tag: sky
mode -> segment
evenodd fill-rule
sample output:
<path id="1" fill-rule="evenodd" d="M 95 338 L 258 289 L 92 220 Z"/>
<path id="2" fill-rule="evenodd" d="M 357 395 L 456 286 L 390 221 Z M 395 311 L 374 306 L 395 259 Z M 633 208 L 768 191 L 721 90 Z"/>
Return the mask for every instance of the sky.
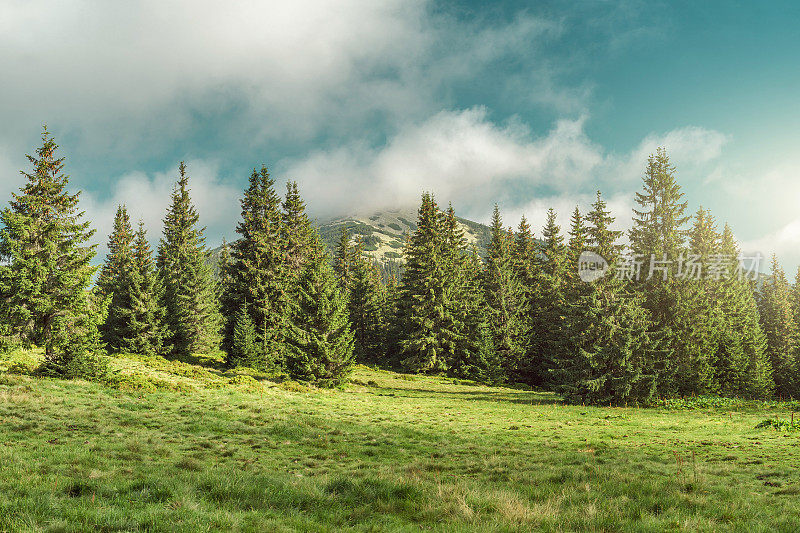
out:
<path id="1" fill-rule="evenodd" d="M 181 160 L 187 163 L 194 198 L 211 247 L 231 238 L 239 214 L 238 199 L 252 169 L 266 164 L 280 189 L 287 179 L 297 180 L 312 215 L 321 219 L 344 214 L 367 214 L 383 208 L 414 208 L 423 190 L 433 192 L 441 204 L 452 202 L 459 216 L 485 222 L 497 202 L 508 225 L 515 225 L 524 213 L 539 232 L 548 207 L 554 206 L 565 229 L 575 204 L 585 211 L 599 188 L 608 201 L 619 229 L 627 229 L 648 154 L 665 146 L 692 211 L 709 208 L 720 224 L 730 223 L 745 252 L 777 253 L 791 276 L 800 262 L 800 67 L 796 64 L 800 43 L 800 4 L 789 2 L 496 1 L 356 0 L 271 2 L 143 1 L 0 1 L 0 203 L 22 185 L 27 154 L 36 149 L 45 123 L 58 142 L 73 189 L 82 191 L 81 205 L 93 222 L 102 255 L 117 204 L 125 203 L 134 219 L 142 219 L 155 242 Z"/>

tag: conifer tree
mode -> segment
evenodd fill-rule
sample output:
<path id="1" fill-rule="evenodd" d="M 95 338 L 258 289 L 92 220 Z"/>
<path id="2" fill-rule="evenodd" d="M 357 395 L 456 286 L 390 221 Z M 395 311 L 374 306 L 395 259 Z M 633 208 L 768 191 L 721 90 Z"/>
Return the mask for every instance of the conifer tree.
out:
<path id="1" fill-rule="evenodd" d="M 33 167 L 31 173 L 22 171 L 27 181 L 18 193 L 14 193 L 10 206 L 0 211 L 0 258 L 10 266 L 2 272 L 3 318 L 10 326 L 11 331 L 27 343 L 44 346 L 47 365 L 56 373 L 63 371 L 73 357 L 85 349 L 95 350 L 98 346 L 97 324 L 98 312 L 87 289 L 96 269 L 91 265 L 95 246 L 87 244 L 94 232 L 78 207 L 80 193 L 70 194 L 67 189 L 68 177 L 63 173 L 64 159 L 56 157 L 57 145 L 45 128 L 42 135 L 42 145 L 33 156 L 26 156 Z"/>
<path id="2" fill-rule="evenodd" d="M 580 291 L 573 290 L 565 313 L 567 326 L 562 348 L 556 352 L 556 367 L 553 373 L 557 376 L 558 388 L 569 400 L 596 404 L 638 402 L 645 402 L 651 398 L 655 389 L 655 378 L 651 366 L 652 346 L 647 332 L 649 324 L 647 312 L 641 307 L 641 299 L 616 277 L 615 266 L 622 246 L 617 242 L 622 232 L 610 229 L 614 220 L 599 193 L 587 216 L 586 239 L 587 248 L 609 261 L 610 269 L 606 275 L 591 283 L 583 283 Z M 580 225 L 573 217 L 573 229 Z"/>
<path id="3" fill-rule="evenodd" d="M 129 215 L 125 206 L 120 204 L 116 212 L 113 229 L 109 239 L 107 256 L 98 278 L 97 287 L 101 295 L 109 300 L 106 319 L 101 328 L 102 338 L 110 350 L 116 352 L 120 351 L 123 339 L 131 337 L 127 313 L 132 307 L 129 290 L 134 268 L 132 244 L 134 237 Z"/>
<path id="4" fill-rule="evenodd" d="M 274 189 L 274 182 L 265 166 L 259 171 L 253 170 L 248 186 L 241 201 L 241 219 L 236 228 L 240 238 L 231 245 L 230 283 L 221 302 L 226 318 L 224 347 L 230 352 L 232 345 L 235 320 L 245 301 L 257 335 L 261 360 L 252 364 L 256 367 L 264 369 L 271 366 L 280 365 L 284 354 L 284 331 L 286 327 L 288 308 L 288 296 L 291 286 L 286 257 L 286 233 L 280 199 Z"/>
<path id="5" fill-rule="evenodd" d="M 134 236 L 129 215 L 124 205 L 119 205 L 116 213 L 112 232 L 109 238 L 106 260 L 100 270 L 96 284 L 99 293 L 104 297 L 111 296 L 122 280 L 130 266 L 131 256 L 131 248 Z"/>
<path id="6" fill-rule="evenodd" d="M 790 298 L 790 288 L 784 272 L 775 255 L 772 255 L 771 273 L 764 282 L 759 295 L 758 302 L 761 318 L 761 322 L 767 341 L 767 352 L 772 366 L 775 391 L 779 398 L 785 399 L 798 397 L 798 384 L 795 340 L 797 335 L 795 331 Z"/>
<path id="7" fill-rule="evenodd" d="M 353 334 L 349 325 L 346 294 L 337 285 L 336 276 L 330 264 L 329 256 L 317 245 L 304 270 L 299 282 L 297 299 L 292 302 L 287 337 L 287 368 L 293 378 L 316 383 L 323 386 L 339 385 L 345 379 L 353 364 Z"/>
<path id="8" fill-rule="evenodd" d="M 353 249 L 348 229 L 346 226 L 342 226 L 339 240 L 336 247 L 334 258 L 334 268 L 337 278 L 340 287 L 349 291 L 352 278 Z"/>
<path id="9" fill-rule="evenodd" d="M 524 289 L 517 275 L 514 259 L 514 238 L 503 228 L 499 207 L 495 205 L 491 225 L 492 237 L 488 247 L 485 275 L 485 297 L 488 308 L 494 348 L 497 352 L 497 356 L 507 376 L 518 379 L 525 347 L 526 325 L 523 314 L 526 310 Z"/>
<path id="10" fill-rule="evenodd" d="M 449 374 L 456 377 L 491 383 L 498 383 L 506 379 L 505 369 L 493 345 L 490 311 L 485 298 L 486 293 L 485 280 L 480 259 L 476 251 L 467 249 L 463 231 L 458 222 L 451 204 L 445 213 L 440 214 L 441 247 L 442 279 L 444 294 L 444 313 L 439 327 L 443 353 Z"/>
<path id="11" fill-rule="evenodd" d="M 578 206 L 576 206 L 571 217 L 570 222 L 569 239 L 567 247 L 567 278 L 573 283 L 577 281 L 580 255 L 584 252 L 587 246 L 587 242 L 586 227 Z"/>
<path id="12" fill-rule="evenodd" d="M 417 372 L 433 372 L 447 370 L 447 357 L 443 327 L 445 323 L 445 267 L 442 256 L 442 218 L 432 195 L 424 192 L 418 214 L 417 227 L 408 242 L 405 253 L 406 261 L 398 305 L 398 317 L 400 334 L 399 347 L 404 368 Z"/>
<path id="13" fill-rule="evenodd" d="M 634 209 L 633 227 L 629 233 L 632 251 L 643 256 L 643 272 L 649 273 L 651 253 L 659 261 L 666 254 L 667 259 L 675 260 L 685 248 L 684 243 L 686 232 L 685 226 L 690 217 L 685 213 L 688 204 L 675 177 L 675 168 L 670 162 L 665 149 L 661 146 L 655 153 L 650 155 L 643 180 L 643 192 L 636 192 L 635 201 L 640 209 Z"/>
<path id="14" fill-rule="evenodd" d="M 164 220 L 163 236 L 158 249 L 157 265 L 160 278 L 164 287 L 164 301 L 169 339 L 173 355 L 180 357 L 189 356 L 194 352 L 216 348 L 219 340 L 218 335 L 220 320 L 215 288 L 211 270 L 207 263 L 208 254 L 202 229 L 197 227 L 199 217 L 190 197 L 188 179 L 185 165 L 182 161 L 179 166 L 179 178 L 172 194 L 172 201 Z"/>
<path id="15" fill-rule="evenodd" d="M 632 253 L 642 260 L 640 283 L 634 285 L 644 298 L 645 306 L 652 318 L 652 337 L 658 340 L 661 350 L 658 383 L 659 393 L 663 395 L 685 395 L 706 393 L 713 384 L 713 370 L 710 353 L 717 341 L 713 322 L 698 317 L 707 316 L 708 299 L 701 285 L 689 276 L 678 277 L 681 256 L 687 258 L 686 225 L 690 217 L 686 214 L 687 203 L 675 177 L 675 169 L 663 148 L 650 156 L 643 180 L 643 191 L 636 194 L 635 200 L 640 208 L 634 210 L 633 228 L 629 232 Z"/>
<path id="16" fill-rule="evenodd" d="M 760 318 L 751 280 L 745 279 L 737 273 L 739 250 L 730 226 L 726 224 L 721 237 L 719 249 L 721 257 L 727 260 L 728 275 L 721 279 L 715 298 L 719 301 L 725 320 L 725 333 L 722 337 L 717 354 L 716 371 L 720 394 L 742 396 L 762 399 L 770 397 L 774 388 L 771 363 L 766 352 L 767 342 L 760 323 Z"/>
<path id="17" fill-rule="evenodd" d="M 150 246 L 147 240 L 143 223 L 140 221 L 132 246 L 132 266 L 122 288 L 127 294 L 128 307 L 121 307 L 118 312 L 119 320 L 125 323 L 125 335 L 119 337 L 118 350 L 151 356 L 169 353 L 169 347 L 165 345 L 167 334 L 165 320 L 165 309 L 163 305 L 164 289 L 155 267 Z"/>
<path id="18" fill-rule="evenodd" d="M 349 314 L 355 341 L 355 349 L 356 359 L 363 362 L 377 362 L 385 359 L 385 348 L 384 333 L 386 326 L 384 313 L 385 309 L 385 297 L 379 274 L 375 265 L 363 251 L 360 240 L 354 251 L 352 265 L 352 275 L 348 303 Z"/>
<path id="19" fill-rule="evenodd" d="M 305 264 L 315 252 L 314 247 L 318 244 L 306 211 L 306 207 L 299 193 L 297 181 L 291 181 L 286 184 L 287 189 L 283 205 L 283 223 L 282 227 L 283 233 L 282 240 L 285 250 L 285 256 L 286 266 L 289 273 L 301 272 Z"/>
<path id="20" fill-rule="evenodd" d="M 243 302 L 242 307 L 235 317 L 232 344 L 228 356 L 228 362 L 230 366 L 250 366 L 259 365 L 261 358 L 259 352 L 261 347 L 258 341 L 254 325 L 247 309 L 247 303 Z"/>
<path id="21" fill-rule="evenodd" d="M 542 232 L 543 240 L 540 254 L 537 258 L 536 267 L 535 287 L 531 295 L 530 316 L 531 330 L 529 347 L 524 374 L 524 382 L 537 386 L 548 386 L 555 360 L 559 356 L 558 351 L 563 349 L 565 305 L 566 261 L 566 249 L 560 227 L 557 223 L 556 212 L 551 207 L 548 211 L 546 224 Z"/>
<path id="22" fill-rule="evenodd" d="M 518 226 L 515 237 L 514 250 L 514 263 L 517 276 L 526 293 L 526 298 L 530 299 L 530 293 L 535 283 L 535 273 L 537 262 L 537 244 L 535 240 L 529 224 L 525 216 L 523 215 Z"/>

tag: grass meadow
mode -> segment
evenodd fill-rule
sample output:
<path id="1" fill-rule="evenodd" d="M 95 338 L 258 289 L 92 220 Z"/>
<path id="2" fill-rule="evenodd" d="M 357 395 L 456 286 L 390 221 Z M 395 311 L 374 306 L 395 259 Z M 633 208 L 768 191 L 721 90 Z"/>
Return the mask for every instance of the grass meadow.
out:
<path id="1" fill-rule="evenodd" d="M 791 420 L 794 404 L 703 400 L 667 402 L 656 408 L 568 406 L 552 394 L 482 386 L 435 377 L 410 376 L 358 366 L 346 388 L 331 390 L 310 389 L 292 381 L 277 383 L 257 374 L 226 371 L 216 361 L 174 362 L 158 358 L 122 357 L 111 360 L 118 377 L 111 385 L 30 377 L 23 372 L 38 356 L 32 352 L 15 352 L 0 363 L 0 531 L 591 531 L 797 531 L 800 527 L 800 431 L 755 427 L 766 419 Z"/>

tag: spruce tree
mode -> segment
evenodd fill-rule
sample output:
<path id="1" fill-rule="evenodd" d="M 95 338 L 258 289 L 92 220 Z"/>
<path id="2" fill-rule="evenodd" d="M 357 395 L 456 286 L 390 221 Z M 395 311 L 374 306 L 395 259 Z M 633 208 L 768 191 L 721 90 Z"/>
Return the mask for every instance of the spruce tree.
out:
<path id="1" fill-rule="evenodd" d="M 718 291 L 715 296 L 719 301 L 726 323 L 725 334 L 721 340 L 717 355 L 716 372 L 720 393 L 727 395 L 743 396 L 755 398 L 767 398 L 771 396 L 774 388 L 771 364 L 766 350 L 767 341 L 761 326 L 759 314 L 751 280 L 744 279 L 737 274 L 739 250 L 730 227 L 726 223 L 721 237 L 719 249 L 722 258 L 727 258 L 728 275 L 720 281 Z"/>
<path id="2" fill-rule="evenodd" d="M 336 276 L 330 264 L 330 258 L 320 245 L 314 246 L 315 254 L 310 257 L 299 282 L 297 299 L 292 302 L 287 337 L 287 368 L 292 378 L 327 386 L 338 385 L 344 381 L 353 364 L 353 334 L 349 325 L 346 294 L 337 285 Z"/>
<path id="3" fill-rule="evenodd" d="M 686 224 L 690 218 L 686 213 L 688 202 L 683 200 L 684 196 L 675 177 L 675 168 L 671 163 L 664 147 L 659 147 L 655 154 L 650 154 L 643 181 L 643 191 L 635 193 L 635 201 L 640 209 L 634 209 L 633 226 L 629 233 L 632 251 L 642 255 L 644 262 L 642 271 L 648 275 L 650 268 L 650 255 L 654 255 L 657 260 L 661 260 L 665 254 L 668 259 L 675 260 L 685 248 Z M 655 308 L 658 302 L 651 302 Z"/>
<path id="4" fill-rule="evenodd" d="M 111 296 L 130 267 L 131 255 L 131 248 L 134 236 L 129 215 L 126 206 L 119 205 L 116 212 L 112 232 L 109 238 L 107 255 L 96 282 L 97 291 L 104 297 Z"/>
<path id="5" fill-rule="evenodd" d="M 505 367 L 493 345 L 492 330 L 490 319 L 491 312 L 485 298 L 486 293 L 485 278 L 477 251 L 467 249 L 464 233 L 458 222 L 451 204 L 445 213 L 440 213 L 440 225 L 441 238 L 440 259 L 443 266 L 442 273 L 444 312 L 439 328 L 443 352 L 449 374 L 456 377 L 490 383 L 498 383 L 506 379 Z"/>
<path id="6" fill-rule="evenodd" d="M 652 370 L 652 345 L 647 331 L 649 324 L 648 315 L 641 305 L 641 299 L 616 277 L 615 266 L 622 247 L 618 242 L 622 232 L 611 229 L 614 220 L 599 193 L 587 216 L 586 239 L 587 248 L 603 257 L 609 262 L 610 268 L 606 275 L 591 283 L 582 283 L 581 290 L 572 290 L 565 314 L 566 325 L 562 348 L 556 351 L 556 367 L 553 371 L 560 391 L 568 400 L 595 404 L 645 402 L 651 398 L 655 389 L 655 377 Z M 581 225 L 573 217 L 573 229 Z"/>
<path id="7" fill-rule="evenodd" d="M 240 366 L 251 366 L 258 365 L 261 359 L 260 354 L 261 345 L 258 341 L 255 328 L 247 308 L 247 303 L 243 302 L 242 306 L 235 318 L 234 324 L 232 344 L 228 356 L 228 364 L 233 367 Z"/>
<path id="8" fill-rule="evenodd" d="M 98 279 L 97 286 L 100 295 L 109 300 L 107 313 L 105 321 L 101 328 L 102 337 L 109 350 L 116 352 L 120 351 L 122 347 L 122 340 L 130 337 L 128 313 L 132 306 L 130 299 L 130 286 L 134 272 L 133 251 L 132 247 L 134 237 L 129 215 L 125 206 L 119 205 L 115 217 L 113 230 L 109 238 L 108 253 Z"/>
<path id="9" fill-rule="evenodd" d="M 128 337 L 121 339 L 120 349 L 128 352 L 149 355 L 165 355 L 171 351 L 171 347 L 167 345 L 168 339 L 166 320 L 166 310 L 164 306 L 164 287 L 156 269 L 151 248 L 148 242 L 143 222 L 140 221 L 132 246 L 133 262 L 133 269 L 127 285 L 129 309 L 123 309 L 122 318 L 128 322 Z"/>
<path id="10" fill-rule="evenodd" d="M 679 276 L 680 257 L 687 258 L 686 225 L 690 218 L 686 213 L 687 204 L 675 177 L 675 169 L 663 148 L 659 148 L 656 153 L 650 156 L 643 180 L 643 192 L 637 193 L 635 200 L 640 208 L 634 210 L 633 226 L 629 233 L 632 253 L 642 260 L 640 283 L 633 284 L 644 298 L 644 304 L 652 319 L 651 336 L 658 341 L 662 351 L 658 369 L 658 390 L 661 395 L 686 395 L 712 392 L 714 382 L 711 352 L 718 341 L 714 321 L 709 319 L 708 298 L 701 284 L 690 276 Z"/>
<path id="11" fill-rule="evenodd" d="M 791 306 L 790 288 L 784 272 L 774 254 L 771 263 L 771 274 L 765 279 L 759 295 L 758 302 L 761 318 L 761 322 L 767 341 L 767 352 L 772 366 L 775 391 L 779 398 L 797 398 L 799 392 L 797 371 L 796 352 L 797 347 L 795 343 L 796 335 Z"/>
<path id="12" fill-rule="evenodd" d="M 386 326 L 384 313 L 386 297 L 381 283 L 379 273 L 375 265 L 363 251 L 360 240 L 354 251 L 352 265 L 352 274 L 348 302 L 349 315 L 355 340 L 355 352 L 357 361 L 373 363 L 385 360 L 385 333 Z"/>
<path id="13" fill-rule="evenodd" d="M 526 293 L 526 298 L 530 299 L 530 293 L 535 283 L 535 274 L 537 263 L 537 256 L 538 248 L 529 224 L 525 216 L 522 216 L 515 235 L 514 252 L 514 263 L 516 274 Z"/>
<path id="14" fill-rule="evenodd" d="M 215 286 L 211 270 L 207 263 L 208 254 L 202 229 L 197 227 L 199 217 L 189 195 L 189 177 L 182 161 L 179 166 L 179 178 L 172 194 L 172 201 L 164 220 L 163 236 L 159 244 L 157 264 L 160 279 L 164 287 L 164 305 L 166 309 L 166 322 L 169 336 L 168 341 L 174 356 L 185 357 L 202 350 L 216 349 L 219 341 L 218 332 L 220 321 Z"/>
<path id="15" fill-rule="evenodd" d="M 570 222 L 569 239 L 567 247 L 567 266 L 566 270 L 567 276 L 571 283 L 575 283 L 578 281 L 579 265 L 579 260 L 580 256 L 585 250 L 587 246 L 587 232 L 583 216 L 581 214 L 578 206 L 576 206 L 571 217 Z"/>
<path id="16" fill-rule="evenodd" d="M 525 383 L 536 386 L 549 386 L 555 359 L 559 357 L 558 351 L 563 349 L 566 277 L 566 249 L 560 227 L 557 223 L 556 212 L 551 207 L 548 211 L 546 224 L 542 232 L 543 240 L 540 254 L 536 257 L 535 276 L 535 286 L 531 293 L 531 303 L 529 308 L 531 329 L 529 348 L 523 373 Z"/>
<path id="17" fill-rule="evenodd" d="M 224 347 L 230 352 L 232 347 L 235 319 L 245 301 L 258 338 L 260 359 L 252 365 L 262 369 L 282 364 L 284 352 L 284 331 L 286 327 L 291 281 L 287 266 L 284 218 L 281 208 L 281 201 L 274 189 L 274 182 L 265 166 L 259 171 L 253 170 L 246 190 L 241 201 L 241 219 L 236 228 L 240 238 L 231 245 L 230 283 L 221 302 L 226 318 Z"/>
<path id="18" fill-rule="evenodd" d="M 26 156 L 33 167 L 31 172 L 22 172 L 27 181 L 18 193 L 14 193 L 10 206 L 0 211 L 0 258 L 9 264 L 3 275 L 3 318 L 10 326 L 11 331 L 27 343 L 44 346 L 47 364 L 53 372 L 60 373 L 81 350 L 98 348 L 97 321 L 98 311 L 87 288 L 96 269 L 91 264 L 96 246 L 87 244 L 94 232 L 78 207 L 80 193 L 70 194 L 67 189 L 68 177 L 63 173 L 64 159 L 56 157 L 57 145 L 45 128 L 42 135 L 42 146 L 36 150 L 35 156 Z"/>
<path id="19" fill-rule="evenodd" d="M 418 214 L 417 228 L 409 240 L 405 250 L 406 262 L 398 304 L 399 348 L 403 367 L 413 372 L 434 372 L 447 370 L 447 347 L 443 344 L 452 338 L 445 334 L 446 319 L 445 266 L 442 255 L 443 242 L 442 217 L 432 195 L 424 192 Z"/>
<path id="20" fill-rule="evenodd" d="M 492 237 L 488 247 L 485 274 L 485 297 L 488 308 L 494 348 L 505 373 L 514 380 L 519 379 L 526 342 L 527 331 L 524 313 L 527 309 L 523 285 L 518 278 L 515 266 L 513 233 L 511 236 L 503 227 L 499 208 L 495 204 L 491 225 Z"/>
<path id="21" fill-rule="evenodd" d="M 347 227 L 343 225 L 340 233 L 340 237 L 335 250 L 334 261 L 334 268 L 337 278 L 340 287 L 349 291 L 352 278 L 353 249 L 348 229 Z"/>
<path id="22" fill-rule="evenodd" d="M 306 211 L 306 207 L 299 193 L 297 182 L 291 181 L 286 184 L 286 193 L 283 205 L 282 241 L 284 248 L 286 267 L 289 273 L 301 272 L 306 263 L 315 253 L 314 247 L 318 244 Z"/>

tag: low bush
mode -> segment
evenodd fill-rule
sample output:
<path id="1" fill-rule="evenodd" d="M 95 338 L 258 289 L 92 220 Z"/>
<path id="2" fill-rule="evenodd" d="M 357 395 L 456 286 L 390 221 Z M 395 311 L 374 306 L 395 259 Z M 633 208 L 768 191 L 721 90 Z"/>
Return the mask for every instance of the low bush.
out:
<path id="1" fill-rule="evenodd" d="M 773 428 L 777 431 L 784 431 L 784 432 L 800 430 L 800 421 L 796 422 L 788 420 L 782 420 L 774 418 L 770 418 L 761 422 L 755 426 L 756 429 Z"/>

